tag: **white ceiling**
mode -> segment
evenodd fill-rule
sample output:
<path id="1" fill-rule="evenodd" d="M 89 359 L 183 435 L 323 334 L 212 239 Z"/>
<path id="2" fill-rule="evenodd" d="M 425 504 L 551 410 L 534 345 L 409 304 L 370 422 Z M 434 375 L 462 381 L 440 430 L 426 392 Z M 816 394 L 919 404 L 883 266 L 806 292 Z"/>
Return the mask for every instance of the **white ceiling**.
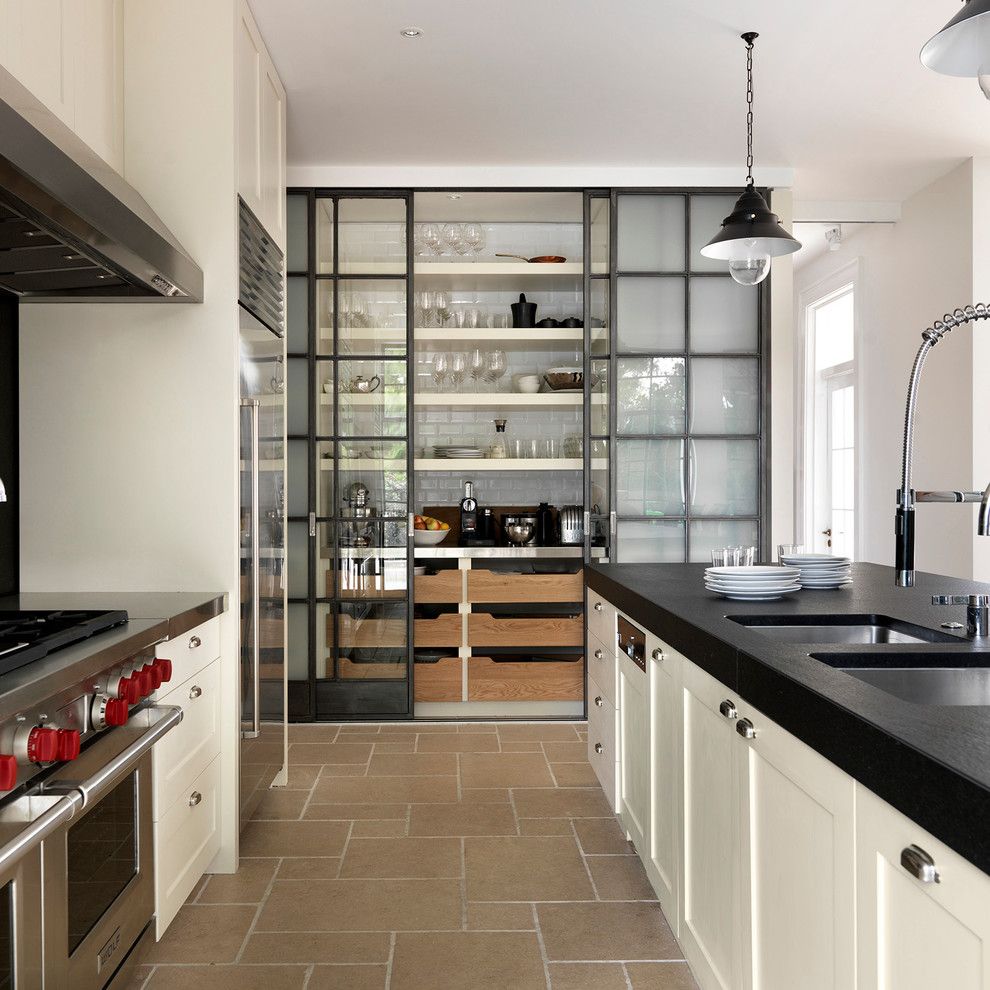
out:
<path id="1" fill-rule="evenodd" d="M 710 0 L 499 0 L 495 3 L 407 0 L 250 0 L 289 96 L 289 160 L 291 165 L 384 166 L 404 165 L 735 166 L 744 156 L 744 47 L 738 36 L 744 29 L 760 30 L 756 53 L 756 165 L 795 167 L 795 196 L 802 200 L 901 200 L 967 157 L 990 153 L 990 107 L 974 81 L 936 75 L 919 65 L 918 49 L 959 8 L 956 0 Z M 424 37 L 406 41 L 398 30 L 411 24 L 423 29 Z"/>

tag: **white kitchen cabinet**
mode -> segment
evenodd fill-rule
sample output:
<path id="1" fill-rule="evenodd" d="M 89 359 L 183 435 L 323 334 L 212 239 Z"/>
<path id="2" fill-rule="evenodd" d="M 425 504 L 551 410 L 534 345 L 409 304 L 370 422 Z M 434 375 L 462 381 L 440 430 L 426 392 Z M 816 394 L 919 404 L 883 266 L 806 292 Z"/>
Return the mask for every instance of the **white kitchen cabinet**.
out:
<path id="1" fill-rule="evenodd" d="M 858 990 L 990 990 L 990 878 L 864 787 L 856 786 L 857 821 L 856 825 Z M 939 881 L 923 882 L 901 865 L 902 852 L 915 847 L 932 859 Z"/>
<path id="2" fill-rule="evenodd" d="M 607 798 L 610 807 L 617 812 L 618 772 L 618 737 L 616 709 L 606 693 L 589 673 L 587 684 L 588 698 L 588 735 L 587 744 L 589 761 L 593 768 Z"/>
<path id="3" fill-rule="evenodd" d="M 238 11 L 236 52 L 238 193 L 281 249 L 285 249 L 285 133 L 286 99 L 285 92 L 247 3 L 242 0 Z"/>
<path id="4" fill-rule="evenodd" d="M 586 597 L 586 618 L 588 631 L 601 643 L 610 646 L 614 650 L 616 642 L 617 609 L 603 597 L 589 588 Z"/>
<path id="5" fill-rule="evenodd" d="M 651 812 L 650 707 L 649 675 L 623 652 L 618 651 L 618 697 L 617 716 L 619 724 L 619 790 L 617 802 L 621 820 L 630 840 L 644 859 L 649 856 L 650 816 Z"/>
<path id="6" fill-rule="evenodd" d="M 594 634 L 589 631 L 587 637 L 588 674 L 602 690 L 606 698 L 615 706 L 617 699 L 617 666 L 615 640 L 610 646 L 600 642 Z"/>

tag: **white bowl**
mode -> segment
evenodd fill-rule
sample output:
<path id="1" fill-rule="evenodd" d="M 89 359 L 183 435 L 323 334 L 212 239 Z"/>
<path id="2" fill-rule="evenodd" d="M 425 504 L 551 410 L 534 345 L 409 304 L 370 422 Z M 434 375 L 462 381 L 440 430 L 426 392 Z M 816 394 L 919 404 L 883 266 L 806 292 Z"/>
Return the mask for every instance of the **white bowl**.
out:
<path id="1" fill-rule="evenodd" d="M 325 382 L 323 385 L 323 390 L 325 394 L 332 394 L 334 389 L 332 382 Z"/>
<path id="2" fill-rule="evenodd" d="M 450 534 L 450 530 L 414 530 L 414 546 L 432 547 L 439 545 Z"/>
<path id="3" fill-rule="evenodd" d="M 532 376 L 532 380 L 528 377 L 518 379 L 516 383 L 516 388 L 518 392 L 528 394 L 534 394 L 539 392 L 540 388 L 540 381 L 536 376 Z"/>

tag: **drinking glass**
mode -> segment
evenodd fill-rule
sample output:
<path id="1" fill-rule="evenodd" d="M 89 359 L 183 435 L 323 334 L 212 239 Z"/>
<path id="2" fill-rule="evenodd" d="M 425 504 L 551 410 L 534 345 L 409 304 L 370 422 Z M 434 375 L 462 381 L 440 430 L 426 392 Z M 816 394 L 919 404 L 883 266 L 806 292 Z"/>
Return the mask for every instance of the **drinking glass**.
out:
<path id="1" fill-rule="evenodd" d="M 480 391 L 479 384 L 484 377 L 486 366 L 486 355 L 480 348 L 476 348 L 471 351 L 469 363 L 471 378 L 474 384 L 476 392 Z"/>
<path id="2" fill-rule="evenodd" d="M 464 329 L 467 325 L 467 311 L 462 309 L 453 313 L 452 315 L 454 326 L 459 329 Z"/>
<path id="3" fill-rule="evenodd" d="M 423 224 L 417 224 L 414 228 L 414 256 L 421 257 L 429 254 L 430 249 L 423 237 Z"/>
<path id="4" fill-rule="evenodd" d="M 462 229 L 459 224 L 449 223 L 442 227 L 442 240 L 444 248 L 449 249 L 450 255 L 463 255 L 469 249 L 465 243 L 463 238 Z"/>
<path id="5" fill-rule="evenodd" d="M 491 326 L 494 328 L 500 328 L 504 329 L 509 327 L 509 315 L 504 313 L 498 313 L 492 315 L 491 322 Z"/>
<path id="6" fill-rule="evenodd" d="M 462 237 L 465 245 L 475 254 L 475 261 L 485 247 L 486 241 L 486 236 L 484 228 L 479 222 L 471 222 L 463 225 L 462 232 Z"/>
<path id="7" fill-rule="evenodd" d="M 435 291 L 433 303 L 436 313 L 437 325 L 441 327 L 450 319 L 449 297 L 445 291 Z"/>
<path id="8" fill-rule="evenodd" d="M 505 375 L 507 368 L 507 364 L 505 352 L 500 349 L 495 349 L 488 353 L 486 365 L 486 380 L 493 385 L 493 391 L 498 391 L 500 379 Z"/>
<path id="9" fill-rule="evenodd" d="M 449 359 L 447 353 L 439 352 L 434 355 L 432 377 L 438 391 L 442 391 L 448 375 L 449 367 Z"/>
<path id="10" fill-rule="evenodd" d="M 467 367 L 466 355 L 462 352 L 453 352 L 450 356 L 448 371 L 449 376 L 454 392 L 458 391 L 463 383 Z"/>
<path id="11" fill-rule="evenodd" d="M 441 229 L 439 225 L 431 223 L 422 224 L 420 235 L 423 243 L 427 250 L 438 256 L 442 253 L 442 238 Z"/>
<path id="12" fill-rule="evenodd" d="M 798 544 L 779 544 L 777 547 L 777 563 L 783 565 L 783 557 L 803 553 L 805 546 Z"/>

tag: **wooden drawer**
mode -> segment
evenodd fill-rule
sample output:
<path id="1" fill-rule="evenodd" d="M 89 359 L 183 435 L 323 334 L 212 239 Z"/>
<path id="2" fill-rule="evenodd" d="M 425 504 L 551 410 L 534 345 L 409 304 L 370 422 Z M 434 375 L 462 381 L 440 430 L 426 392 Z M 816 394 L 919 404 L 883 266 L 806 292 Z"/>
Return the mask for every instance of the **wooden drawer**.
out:
<path id="1" fill-rule="evenodd" d="M 173 639 L 159 644 L 156 648 L 156 656 L 172 660 L 173 669 L 171 681 L 156 694 L 156 700 L 169 691 L 173 685 L 182 684 L 189 678 L 220 657 L 221 650 L 220 633 L 220 618 L 216 617 Z"/>
<path id="2" fill-rule="evenodd" d="M 588 630 L 596 636 L 601 643 L 615 645 L 616 639 L 616 609 L 601 596 L 588 588 L 586 606 Z"/>
<path id="3" fill-rule="evenodd" d="M 407 665 L 404 659 L 397 663 L 356 662 L 345 656 L 340 656 L 337 661 L 337 674 L 340 679 L 345 680 L 394 679 L 400 680 L 405 679 L 407 672 Z M 326 677 L 333 677 L 332 667 L 333 662 L 331 657 L 327 662 Z"/>
<path id="4" fill-rule="evenodd" d="M 384 618 L 380 616 L 380 610 L 376 610 L 376 614 L 366 618 L 361 618 L 342 612 L 339 617 L 340 646 L 344 648 L 350 647 L 371 649 L 378 648 L 404 648 L 407 643 L 407 625 L 404 617 Z M 328 630 L 327 645 L 332 645 L 332 614 L 327 615 Z"/>
<path id="5" fill-rule="evenodd" d="M 215 661 L 160 699 L 160 704 L 179 706 L 183 711 L 183 719 L 153 748 L 154 779 L 154 820 L 159 821 L 219 753 L 220 683 L 220 661 Z"/>
<path id="6" fill-rule="evenodd" d="M 469 646 L 494 647 L 517 647 L 583 646 L 585 641 L 582 616 L 562 616 L 531 618 L 507 617 L 485 613 L 477 613 L 469 615 L 468 632 L 468 642 Z"/>
<path id="7" fill-rule="evenodd" d="M 441 614 L 433 619 L 414 619 L 414 646 L 419 647 L 460 647 L 462 639 L 462 616 L 458 613 Z"/>
<path id="8" fill-rule="evenodd" d="M 154 827 L 154 852 L 156 876 L 156 937 L 160 939 L 182 905 L 220 849 L 219 814 L 219 789 L 220 759 L 219 755 L 182 793 Z"/>
<path id="9" fill-rule="evenodd" d="M 460 702 L 463 697 L 462 673 L 463 662 L 461 657 L 440 658 L 437 662 L 419 662 L 414 664 L 414 697 L 416 702 Z"/>
<path id="10" fill-rule="evenodd" d="M 579 701 L 583 698 L 584 678 L 583 657 L 578 657 L 559 661 L 529 660 L 498 662 L 486 657 L 471 657 L 468 662 L 468 701 L 527 701 L 534 700 L 557 701 Z"/>
<path id="11" fill-rule="evenodd" d="M 435 574 L 416 576 L 414 580 L 414 599 L 416 603 L 458 603 L 462 600 L 463 582 L 463 571 L 451 569 L 441 571 Z"/>
<path id="12" fill-rule="evenodd" d="M 543 602 L 554 603 L 583 601 L 583 571 L 573 574 L 515 574 L 483 569 L 472 570 L 467 574 L 467 601 L 472 602 L 515 603 Z"/>
<path id="13" fill-rule="evenodd" d="M 614 642 L 611 649 L 601 643 L 595 635 L 589 631 L 587 649 L 589 678 L 593 677 L 601 692 L 614 707 L 618 707 L 617 676 L 617 665 L 615 647 Z"/>
<path id="14" fill-rule="evenodd" d="M 588 758 L 597 776 L 611 808 L 616 811 L 618 765 L 617 720 L 616 711 L 599 685 L 589 675 L 588 682 Z M 603 704 L 599 706 L 593 700 L 601 696 Z"/>

